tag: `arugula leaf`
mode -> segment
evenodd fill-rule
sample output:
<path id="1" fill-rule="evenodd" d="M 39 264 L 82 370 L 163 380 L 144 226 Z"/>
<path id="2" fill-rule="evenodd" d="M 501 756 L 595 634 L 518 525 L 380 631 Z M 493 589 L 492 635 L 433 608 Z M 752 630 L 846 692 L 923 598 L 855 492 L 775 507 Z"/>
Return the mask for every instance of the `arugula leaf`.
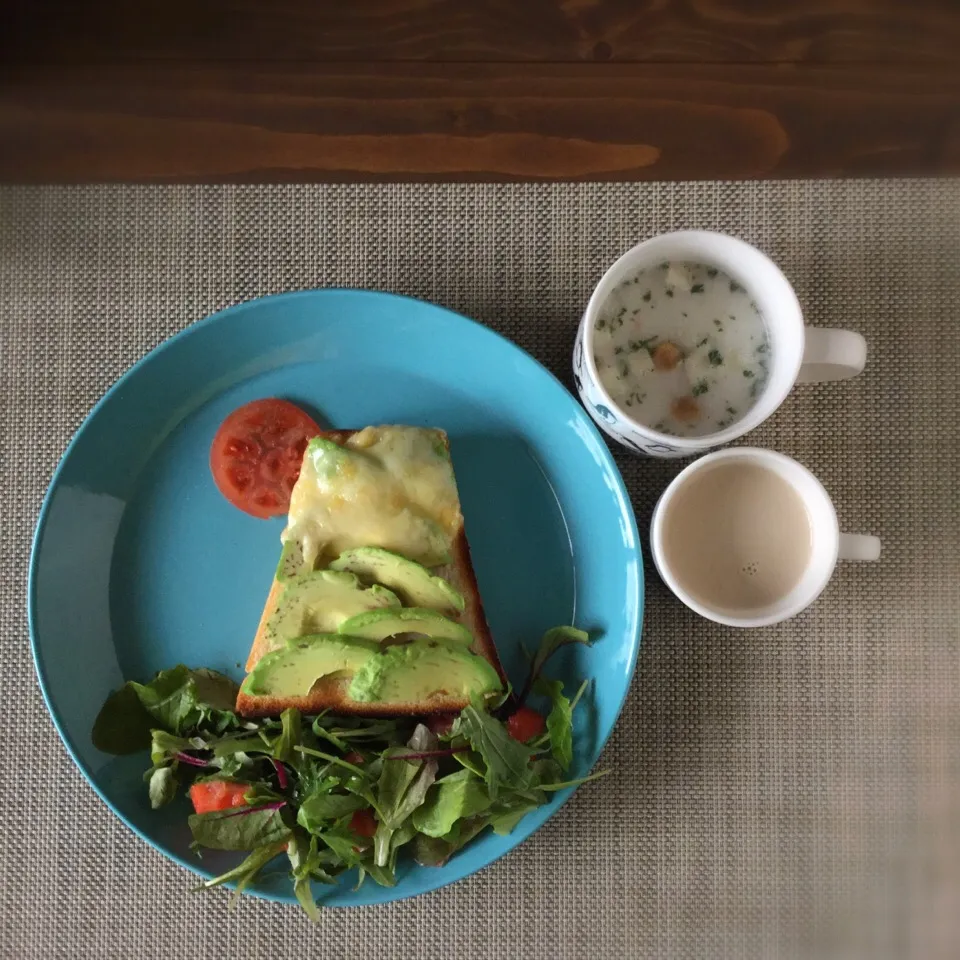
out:
<path id="1" fill-rule="evenodd" d="M 545 664 L 553 654 L 563 646 L 573 643 L 588 645 L 592 642 L 586 632 L 570 626 L 561 626 L 550 629 L 543 635 L 538 649 L 532 660 L 527 679 L 518 698 L 520 704 L 524 703 L 534 683 L 539 676 Z"/>
<path id="2" fill-rule="evenodd" d="M 475 751 L 459 751 L 454 754 L 454 759 L 458 762 L 465 768 L 481 779 L 486 780 L 486 767 L 480 754 Z"/>
<path id="3" fill-rule="evenodd" d="M 362 840 L 343 823 L 335 826 L 317 835 L 319 840 L 329 848 L 346 867 L 351 867 L 360 863 L 361 857 L 360 844 Z"/>
<path id="4" fill-rule="evenodd" d="M 561 782 L 545 783 L 540 784 L 539 789 L 548 792 L 555 792 L 569 787 L 576 786 L 602 778 L 612 772 L 609 768 L 580 778 Z"/>
<path id="5" fill-rule="evenodd" d="M 394 871 L 388 867 L 379 865 L 371 861 L 366 861 L 360 865 L 359 878 L 354 890 L 358 890 L 363 883 L 366 875 L 369 875 L 378 885 L 386 887 L 392 887 L 396 885 L 396 881 Z"/>
<path id="6" fill-rule="evenodd" d="M 281 715 L 282 730 L 273 747 L 273 756 L 276 760 L 289 763 L 293 761 L 295 748 L 300 745 L 301 717 L 300 711 L 292 707 L 283 711 Z"/>
<path id="7" fill-rule="evenodd" d="M 244 809 L 189 815 L 188 822 L 195 844 L 213 849 L 230 850 L 253 850 L 263 845 L 277 843 L 290 838 L 291 830 L 284 818 L 282 809 L 275 806 L 249 810 Z"/>
<path id="8" fill-rule="evenodd" d="M 486 789 L 473 773 L 465 769 L 448 775 L 436 781 L 431 788 L 423 805 L 414 812 L 412 819 L 414 827 L 423 834 L 436 838 L 446 836 L 459 820 L 471 817 L 488 809 L 491 802 Z"/>
<path id="9" fill-rule="evenodd" d="M 302 802 L 297 815 L 297 822 L 311 833 L 318 833 L 328 826 L 330 821 L 335 821 L 351 814 L 356 810 L 366 807 L 367 803 L 363 798 L 353 794 L 337 794 L 329 792 L 316 792 L 308 797 Z"/>
<path id="10" fill-rule="evenodd" d="M 152 809 L 157 809 L 167 804 L 175 797 L 178 786 L 178 781 L 174 770 L 170 767 L 160 767 L 153 770 L 149 780 L 149 796 Z"/>
<path id="11" fill-rule="evenodd" d="M 398 720 L 386 719 L 375 720 L 363 718 L 333 717 L 323 714 L 313 719 L 312 732 L 317 736 L 329 740 L 341 749 L 347 749 L 347 741 L 356 740 L 382 739 L 389 741 L 396 738 L 398 745 L 404 738 L 398 735 Z"/>
<path id="12" fill-rule="evenodd" d="M 549 735 L 551 753 L 563 771 L 568 770 L 572 762 L 573 750 L 572 704 L 570 700 L 564 695 L 562 682 L 541 677 L 537 680 L 534 690 L 552 701 L 552 706 L 546 720 L 546 728 Z"/>
<path id="13" fill-rule="evenodd" d="M 195 741 L 197 740 L 206 748 L 206 741 L 197 738 L 177 737 L 165 730 L 153 730 L 150 735 L 150 759 L 156 768 L 176 758 L 177 754 L 196 749 Z"/>
<path id="14" fill-rule="evenodd" d="M 562 769 L 557 761 L 552 758 L 543 757 L 536 760 L 532 765 L 534 769 L 537 789 L 542 789 L 542 784 L 546 783 L 550 783 L 558 781 L 562 773 Z"/>
<path id="15" fill-rule="evenodd" d="M 482 757 L 486 767 L 485 778 L 490 799 L 497 800 L 502 788 L 513 789 L 526 787 L 532 782 L 532 772 L 529 764 L 531 751 L 529 747 L 510 737 L 504 725 L 488 714 L 477 701 L 472 701 L 460 714 L 460 731 L 470 744 Z"/>
<path id="16" fill-rule="evenodd" d="M 339 757 L 312 748 L 301 746 L 297 746 L 293 750 L 298 753 L 304 754 L 322 759 L 330 763 L 346 769 L 364 778 L 365 774 L 361 768 Z"/>
<path id="17" fill-rule="evenodd" d="M 316 922 L 321 918 L 317 903 L 312 891 L 311 879 L 332 885 L 337 879 L 324 869 L 323 859 L 318 848 L 317 837 L 308 837 L 300 830 L 295 829 L 285 848 L 290 862 L 295 895 L 299 903 L 310 918 Z"/>
<path id="18" fill-rule="evenodd" d="M 517 803 L 509 805 L 490 817 L 490 823 L 495 833 L 502 836 L 509 834 L 526 814 L 538 808 L 542 804 L 532 800 L 523 800 Z"/>
<path id="19" fill-rule="evenodd" d="M 375 794 L 370 781 L 362 776 L 351 776 L 342 781 L 342 787 L 347 791 L 363 799 L 367 805 L 374 809 L 379 814 L 379 802 L 376 794 Z"/>
<path id="20" fill-rule="evenodd" d="M 259 871 L 286 847 L 287 840 L 261 846 L 254 851 L 236 867 L 215 878 L 203 882 L 196 890 L 209 889 L 236 880 L 237 886 L 230 901 L 231 906 L 235 903 L 243 889 L 253 880 Z"/>
<path id="21" fill-rule="evenodd" d="M 286 849 L 291 868 L 291 872 L 294 882 L 294 892 L 298 902 L 311 920 L 318 922 L 320 918 L 320 913 L 311 889 L 311 860 L 316 860 L 316 849 L 314 845 L 311 850 L 311 845 L 316 843 L 315 838 L 307 842 L 300 834 L 295 832 L 287 844 Z"/>

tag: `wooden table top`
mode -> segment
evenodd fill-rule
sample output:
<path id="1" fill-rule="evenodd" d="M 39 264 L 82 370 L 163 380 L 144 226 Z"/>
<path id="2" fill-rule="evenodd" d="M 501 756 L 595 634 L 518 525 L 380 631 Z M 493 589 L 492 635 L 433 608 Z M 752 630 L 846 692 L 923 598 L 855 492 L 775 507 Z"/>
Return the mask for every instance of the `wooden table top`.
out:
<path id="1" fill-rule="evenodd" d="M 0 0 L 0 180 L 8 182 L 168 181 L 585 180 L 919 175 L 960 172 L 960 0 L 355 0 L 351 3 L 314 0 Z"/>

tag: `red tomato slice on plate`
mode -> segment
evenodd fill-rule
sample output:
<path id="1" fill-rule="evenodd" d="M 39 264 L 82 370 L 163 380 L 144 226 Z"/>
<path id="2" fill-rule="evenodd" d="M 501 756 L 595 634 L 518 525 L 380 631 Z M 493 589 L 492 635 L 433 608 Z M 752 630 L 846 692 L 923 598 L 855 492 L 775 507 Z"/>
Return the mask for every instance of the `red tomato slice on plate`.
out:
<path id="1" fill-rule="evenodd" d="M 321 432 L 320 427 L 302 410 L 290 402 L 275 397 L 253 401 L 237 409 L 224 420 L 214 437 L 210 454 L 210 465 L 214 480 L 219 490 L 230 503 L 252 516 L 266 518 L 286 513 L 289 507 L 291 491 L 299 475 L 303 455 L 309 440 Z"/>

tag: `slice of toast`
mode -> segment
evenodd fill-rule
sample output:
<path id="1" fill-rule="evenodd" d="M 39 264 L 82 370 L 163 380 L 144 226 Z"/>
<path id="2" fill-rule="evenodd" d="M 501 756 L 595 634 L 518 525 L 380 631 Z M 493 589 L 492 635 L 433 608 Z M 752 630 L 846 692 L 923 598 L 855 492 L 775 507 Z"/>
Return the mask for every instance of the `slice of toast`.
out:
<path id="1" fill-rule="evenodd" d="M 295 707 L 305 714 L 314 714 L 324 711 L 361 716 L 416 716 L 459 712 L 466 704 L 464 698 L 452 695 L 434 696 L 427 702 L 357 702 L 346 696 L 351 677 L 329 676 L 318 680 L 307 696 L 297 697 L 256 696 L 240 691 L 237 702 L 237 712 L 246 717 L 276 716 L 288 707 Z M 452 538 L 450 563 L 431 572 L 446 579 L 464 596 L 465 609 L 456 619 L 468 629 L 474 637 L 473 652 L 489 661 L 506 685 L 506 678 L 484 612 L 461 516 L 458 528 Z M 246 665 L 248 674 L 271 647 L 267 637 L 266 626 L 282 595 L 286 584 L 274 577 Z M 342 445 L 359 431 L 327 431 L 320 435 L 325 439 Z M 449 451 L 449 444 L 445 432 L 435 431 L 441 436 Z M 382 546 L 373 542 L 364 546 Z"/>

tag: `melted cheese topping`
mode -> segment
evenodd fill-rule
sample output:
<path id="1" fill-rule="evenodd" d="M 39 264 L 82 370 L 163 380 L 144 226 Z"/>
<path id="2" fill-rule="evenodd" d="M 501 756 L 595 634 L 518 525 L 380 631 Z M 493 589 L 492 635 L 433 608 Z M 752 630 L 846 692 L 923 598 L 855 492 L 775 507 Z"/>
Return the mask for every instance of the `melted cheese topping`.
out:
<path id="1" fill-rule="evenodd" d="M 343 446 L 318 437 L 308 445 L 299 478 L 292 492 L 288 523 L 282 539 L 298 539 L 303 543 L 305 559 L 312 564 L 321 556 L 329 560 L 346 550 L 364 546 L 382 547 L 430 567 L 448 562 L 452 542 L 463 524 L 452 466 L 441 431 L 403 426 L 367 427 L 350 437 Z"/>

